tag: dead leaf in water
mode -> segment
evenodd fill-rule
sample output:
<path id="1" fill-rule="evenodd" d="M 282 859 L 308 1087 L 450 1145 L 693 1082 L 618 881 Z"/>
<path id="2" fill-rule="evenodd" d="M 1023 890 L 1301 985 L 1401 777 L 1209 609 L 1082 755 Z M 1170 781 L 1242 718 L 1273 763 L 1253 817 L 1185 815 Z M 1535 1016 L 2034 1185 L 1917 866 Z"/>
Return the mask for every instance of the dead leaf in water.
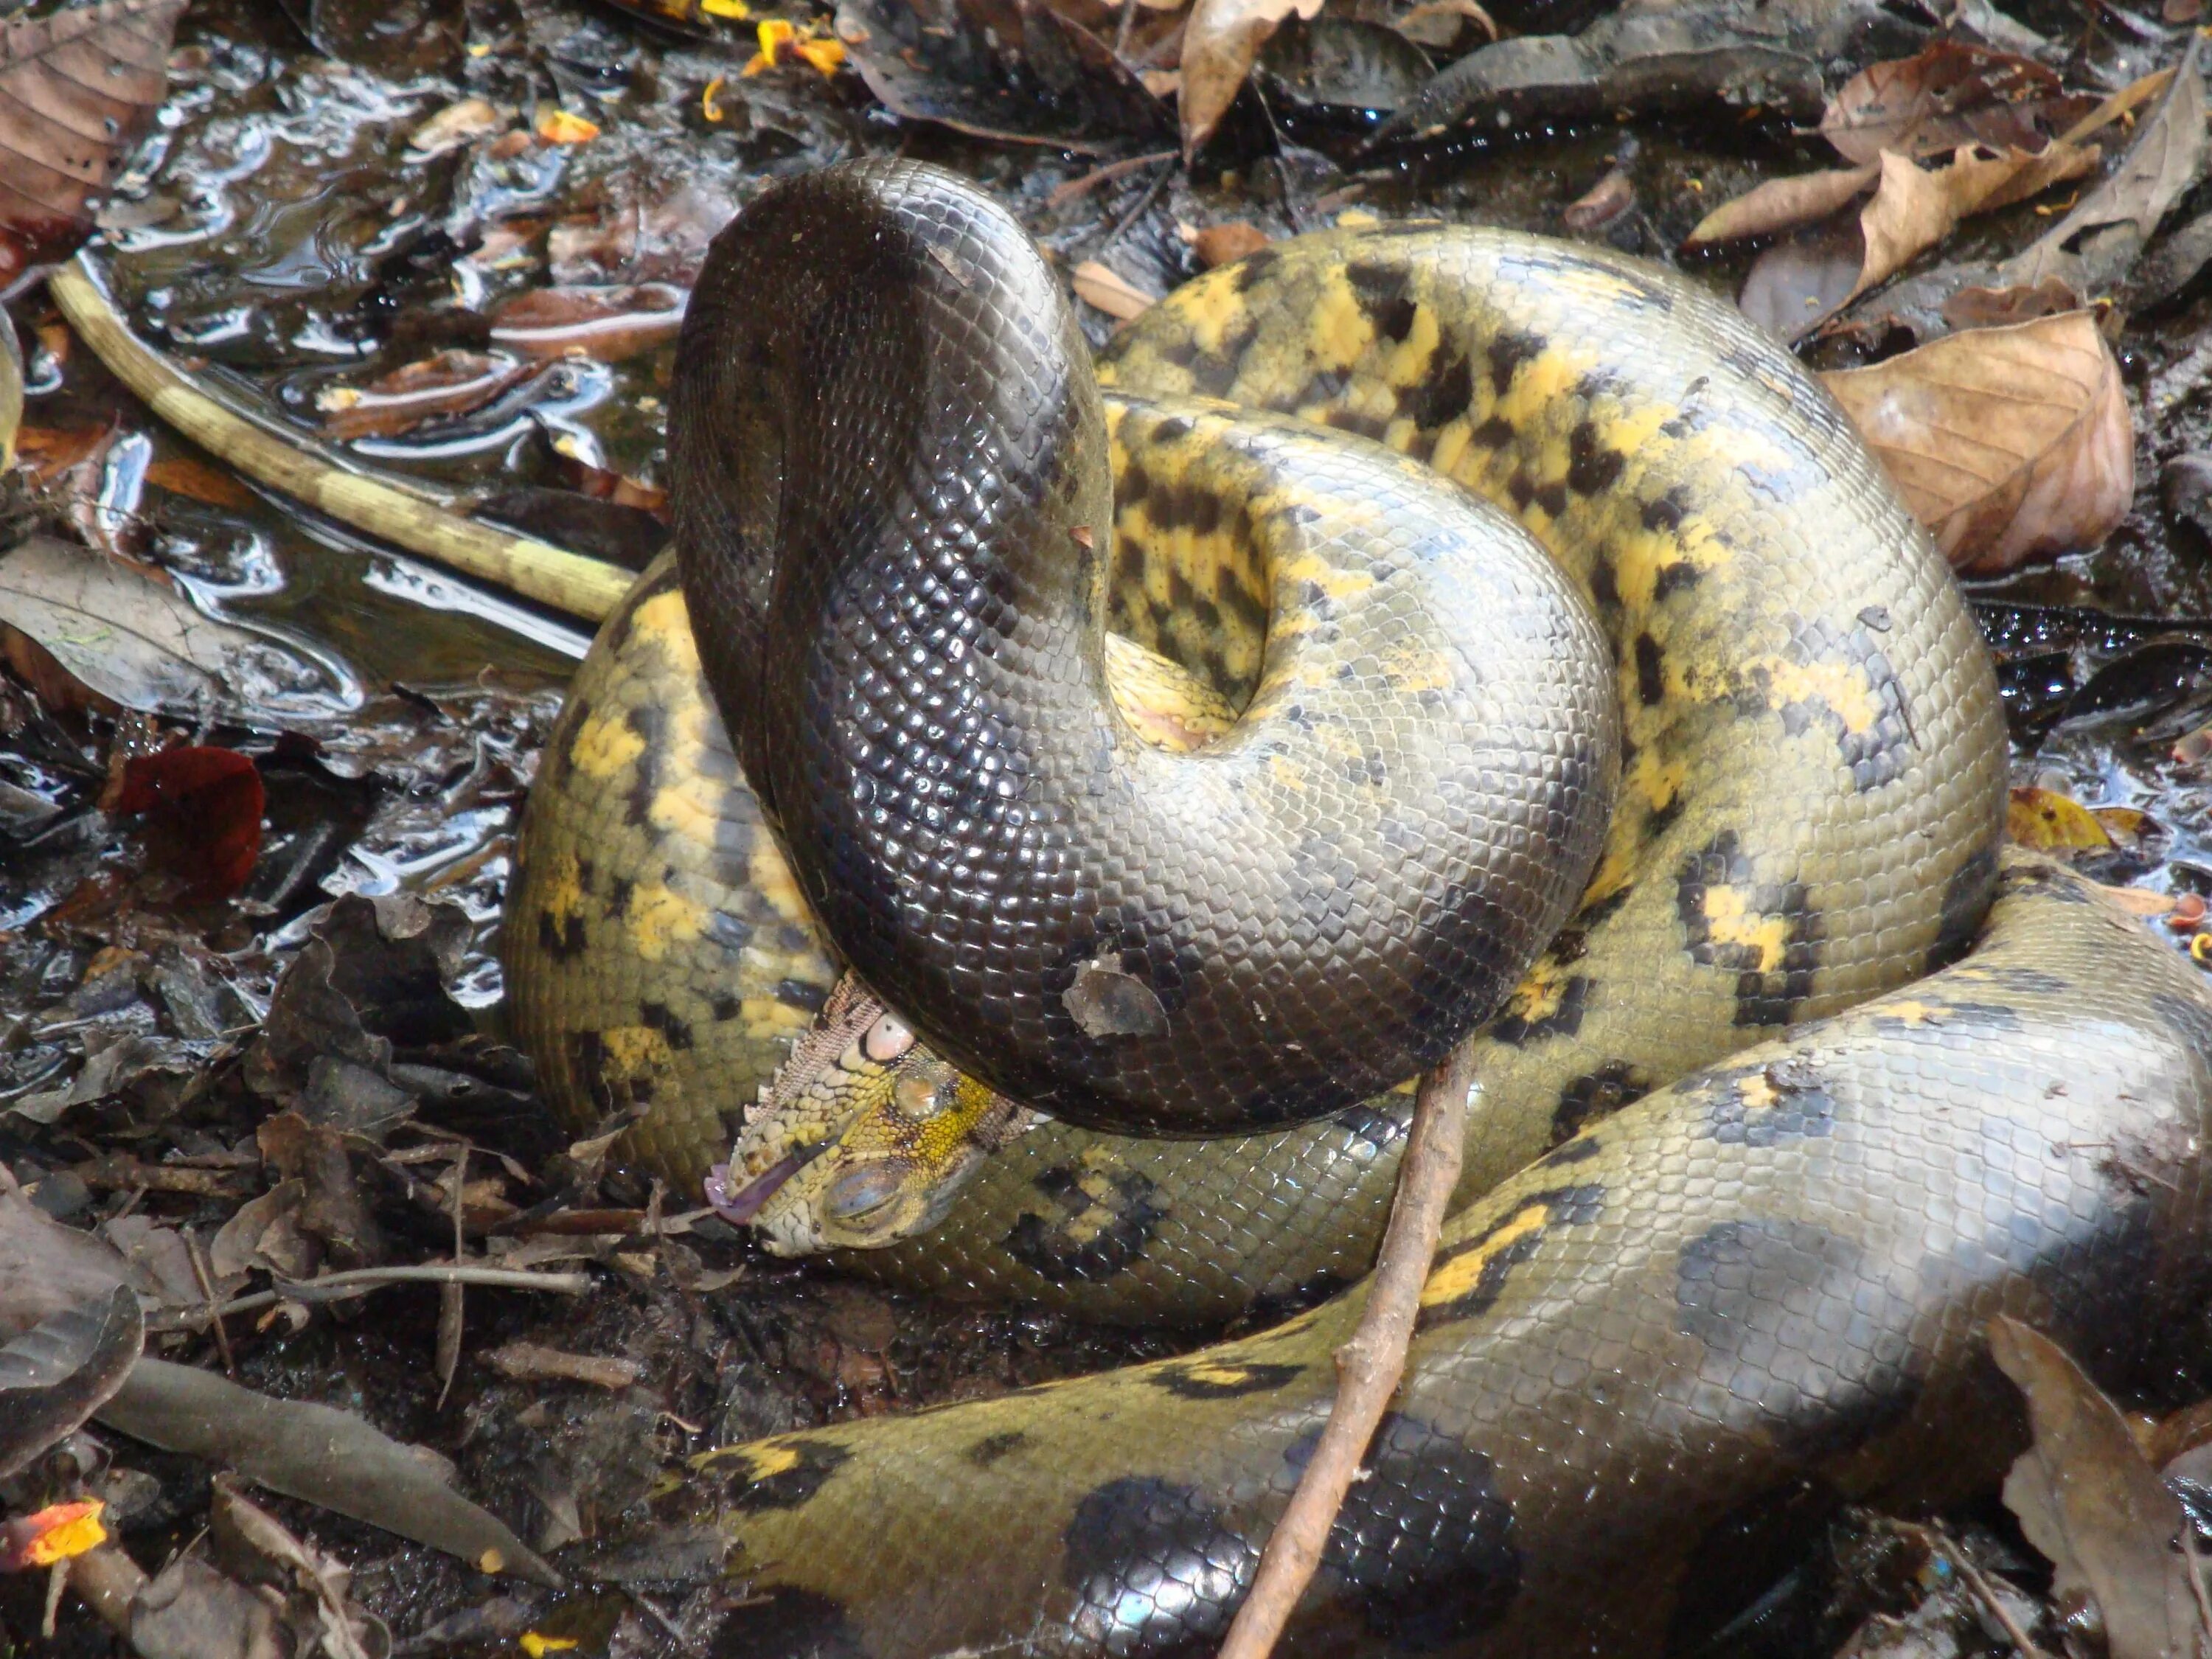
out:
<path id="1" fill-rule="evenodd" d="M 187 0 L 112 0 L 34 20 L 18 17 L 0 31 L 0 286 L 30 264 L 66 257 L 91 232 L 98 198 L 149 128 L 166 90 L 167 53 Z"/>
<path id="2" fill-rule="evenodd" d="M 173 589 L 112 559 L 53 538 L 34 536 L 0 556 L 0 648 L 14 661 L 28 643 L 93 696 L 113 705 L 186 718 L 267 716 L 269 708 L 250 708 L 240 689 L 265 677 L 275 647 L 267 638 L 201 613 Z"/>
<path id="3" fill-rule="evenodd" d="M 1182 81 L 1179 99 L 1182 151 L 1187 164 L 1213 134 L 1248 77 L 1262 46 L 1285 20 L 1293 15 L 1310 20 L 1320 12 L 1322 0 L 1195 0 L 1185 32 L 1181 60 Z"/>
<path id="4" fill-rule="evenodd" d="M 977 136 L 1099 154 L 1167 132 L 1170 119 L 1164 106 L 1104 40 L 1036 0 L 842 0 L 836 9 L 836 33 L 871 92 L 887 107 L 908 120 L 927 120 Z"/>
<path id="5" fill-rule="evenodd" d="M 1823 377 L 1914 511 L 1957 568 L 1976 574 L 2002 571 L 2029 559 L 2096 545 L 2127 514 L 2134 495 L 2134 433 L 2118 365 L 2089 312 L 2076 311 L 2008 328 L 1973 330 L 1953 335 L 1874 367 Z"/>
<path id="6" fill-rule="evenodd" d="M 1988 1335 L 1992 1358 L 2027 1398 L 2034 1444 L 2016 1460 L 2004 1484 L 2003 1496 L 2030 1542 L 2055 1565 L 2054 1599 L 2093 1596 L 2101 1613 L 2111 1659 L 2156 1659 L 2197 1651 L 2200 1626 L 2188 1555 L 2174 1546 L 2186 1523 L 2180 1504 L 2142 1453 L 2124 1417 L 2061 1347 L 2027 1327 L 2001 1315 L 1990 1321 Z"/>
<path id="7" fill-rule="evenodd" d="M 1912 155 L 1928 155 L 1976 143 L 2036 150 L 2057 137 L 2098 104 L 2094 95 L 2065 94 L 2057 73 L 2028 58 L 1962 41 L 1937 40 L 1911 58 L 1873 64 L 1835 93 L 1820 123 L 1820 132 L 1850 161 L 1869 164 L 1886 151 Z"/>
<path id="8" fill-rule="evenodd" d="M 216 746 L 185 745 L 127 760 L 106 811 L 146 816 L 155 861 L 184 880 L 188 896 L 205 900 L 230 896 L 243 889 L 258 858 L 265 791 L 253 760 L 245 754 Z"/>
<path id="9" fill-rule="evenodd" d="M 315 400 L 324 415 L 323 434 L 334 440 L 397 436 L 430 419 L 464 414 L 480 407 L 528 375 L 532 365 L 510 357 L 455 349 L 398 368 L 362 387 L 333 386 L 324 388 Z"/>
<path id="10" fill-rule="evenodd" d="M 499 306 L 491 318 L 491 342 L 536 359 L 582 355 L 606 363 L 618 362 L 673 338 L 680 328 L 687 296 L 684 290 L 661 283 L 623 288 L 539 289 L 523 293 Z"/>

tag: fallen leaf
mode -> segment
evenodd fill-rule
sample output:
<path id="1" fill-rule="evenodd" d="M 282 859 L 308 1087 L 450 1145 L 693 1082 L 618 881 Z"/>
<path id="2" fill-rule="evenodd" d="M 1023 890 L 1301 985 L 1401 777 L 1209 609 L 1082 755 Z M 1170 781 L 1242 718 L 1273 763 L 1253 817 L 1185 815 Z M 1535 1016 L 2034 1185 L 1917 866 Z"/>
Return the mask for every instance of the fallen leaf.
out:
<path id="1" fill-rule="evenodd" d="M 1632 179 L 1625 167 L 1617 164 L 1607 171 L 1589 191 L 1561 210 L 1561 223 L 1566 230 L 1585 235 L 1605 228 L 1633 209 L 1637 202 Z"/>
<path id="2" fill-rule="evenodd" d="M 52 1504 L 24 1516 L 0 1522 L 0 1572 L 45 1568 L 70 1559 L 106 1541 L 107 1534 L 100 1519 L 105 1505 L 96 1498 Z"/>
<path id="3" fill-rule="evenodd" d="M 125 762 L 120 785 L 107 811 L 147 816 L 157 861 L 185 880 L 189 896 L 206 900 L 230 896 L 243 889 L 258 858 L 265 793 L 252 758 L 237 751 L 209 746 L 179 746 Z"/>
<path id="4" fill-rule="evenodd" d="M 165 1659 L 281 1659 L 293 1650 L 279 1628 L 276 1613 L 263 1598 L 195 1555 L 184 1555 L 170 1563 L 159 1575 L 139 1589 L 129 1605 L 130 1643 L 137 1654 Z"/>
<path id="5" fill-rule="evenodd" d="M 2183 58 L 2153 114 L 2144 121 L 2118 167 L 2043 237 L 2002 268 L 2007 283 L 2032 285 L 2054 276 L 2085 296 L 2110 289 L 2130 270 L 2168 210 L 2203 176 L 2207 162 L 2206 93 L 2199 65 L 2202 37 L 2191 32 Z"/>
<path id="6" fill-rule="evenodd" d="M 242 1497 L 231 1476 L 218 1475 L 212 1484 L 210 1533 L 216 1557 L 242 1581 L 285 1591 L 287 1621 L 292 1627 L 295 1651 L 319 1650 L 329 1659 L 382 1659 L 391 1650 L 390 1633 L 382 1622 L 350 1598 L 350 1570 L 338 1560 L 306 1545 L 268 1512 Z"/>
<path id="7" fill-rule="evenodd" d="M 112 1247 L 91 1235 L 54 1221 L 18 1193 L 0 1190 L 0 1337 L 14 1337 L 52 1317 L 85 1305 L 102 1303 L 128 1278 L 129 1266 Z"/>
<path id="8" fill-rule="evenodd" d="M 1973 330 L 1950 336 L 1878 365 L 1824 377 L 1912 509 L 1957 568 L 1978 574 L 2009 568 L 2028 559 L 2095 545 L 2127 514 L 2134 495 L 2134 435 L 2118 366 L 2089 312 L 2076 311 L 2008 328 Z"/>
<path id="9" fill-rule="evenodd" d="M 2007 832 L 2010 840 L 2021 846 L 2038 851 L 2104 849 L 2112 843 L 2103 824 L 2089 810 L 2067 795 L 2037 787 L 2013 787 L 2008 804 Z"/>
<path id="10" fill-rule="evenodd" d="M 2039 154 L 1962 147 L 1941 168 L 1927 169 L 1900 155 L 1887 155 L 1868 166 L 1768 182 L 1710 214 L 1684 245 L 1686 251 L 1743 237 L 1776 234 L 1811 220 L 1817 228 L 1764 252 L 1748 276 L 1739 302 L 1748 315 L 1794 341 L 1944 239 L 1964 216 L 2009 205 L 2089 168 L 2098 150 L 2055 143 Z M 1874 196 L 1851 221 L 1841 210 L 1873 184 Z"/>
<path id="11" fill-rule="evenodd" d="M 0 287 L 31 264 L 65 258 L 92 231 L 98 197 L 148 131 L 165 94 L 167 52 L 187 0 L 109 0 L 37 19 L 17 16 L 0 30 L 0 94 L 9 110 L 0 143 Z"/>
<path id="12" fill-rule="evenodd" d="M 1954 39 L 1934 42 L 1911 58 L 1873 64 L 1838 89 L 1822 118 L 1819 131 L 1843 156 L 1856 163 L 1870 163 L 1885 151 L 1917 156 L 1976 143 L 2037 150 L 2098 105 L 2094 95 L 2064 94 L 2057 73 L 2031 59 Z"/>
<path id="13" fill-rule="evenodd" d="M 490 341 L 536 360 L 580 355 L 609 363 L 620 362 L 672 339 L 680 329 L 687 296 L 683 290 L 662 283 L 629 287 L 538 289 L 525 292 L 501 304 L 491 315 Z"/>
<path id="14" fill-rule="evenodd" d="M 1180 119 L 1183 155 L 1187 166 L 1215 131 L 1249 74 L 1262 46 L 1289 16 L 1311 19 L 1320 12 L 1322 0 L 1195 0 L 1185 30 L 1181 61 Z"/>
<path id="15" fill-rule="evenodd" d="M 58 1312 L 0 1346 L 0 1477 L 22 1468 L 82 1424 L 118 1390 L 139 1358 L 143 1339 L 143 1317 L 135 1292 L 119 1284 L 106 1294 Z"/>
<path id="16" fill-rule="evenodd" d="M 322 714 L 325 678 L 262 635 L 204 615 L 173 588 L 121 562 L 55 538 L 33 535 L 0 556 L 0 653 L 15 663 L 27 641 L 85 690 L 109 703 L 192 721 L 215 716 L 264 726 L 283 713 Z M 295 696 L 304 685 L 312 687 L 303 707 Z"/>
<path id="17" fill-rule="evenodd" d="M 2002 288 L 1972 286 L 1961 289 L 1944 301 L 1941 310 L 1944 319 L 1957 330 L 2009 325 L 2081 308 L 2083 300 L 2064 282 L 2052 276 L 2033 285 L 2016 285 Z"/>
<path id="18" fill-rule="evenodd" d="M 1012 0 L 840 0 L 835 31 L 872 95 L 906 119 L 929 121 L 979 137 L 1096 154 L 1167 135 L 1171 122 L 1164 106 L 1104 40 L 1060 17 L 1049 5 Z"/>
<path id="19" fill-rule="evenodd" d="M 393 1441 L 352 1413 L 310 1402 L 274 1400 L 191 1367 L 143 1359 L 124 1388 L 96 1415 L 107 1426 L 161 1448 L 223 1465 L 260 1485 L 452 1553 L 485 1571 L 512 1571 L 552 1588 L 560 1577 L 497 1519 L 451 1488 L 441 1461 L 428 1452 Z"/>
<path id="20" fill-rule="evenodd" d="M 485 404 L 531 373 L 531 364 L 507 356 L 450 349 L 427 359 L 404 365 L 361 387 L 327 386 L 317 395 L 317 407 L 324 412 L 323 434 L 337 441 L 398 435 L 429 419 L 466 413 Z"/>
<path id="21" fill-rule="evenodd" d="M 464 147 L 475 139 L 503 127 L 511 114 L 480 98 L 467 98 L 446 106 L 417 126 L 408 138 L 409 161 L 418 162 L 429 160 Z"/>
<path id="22" fill-rule="evenodd" d="M 1265 232 L 1249 222 L 1239 221 L 1202 227 L 1188 234 L 1188 240 L 1200 264 L 1208 270 L 1241 259 L 1267 246 L 1270 240 Z"/>
<path id="23" fill-rule="evenodd" d="M 597 124 L 582 116 L 558 107 L 544 107 L 539 110 L 534 123 L 534 130 L 539 138 L 546 143 L 562 146 L 572 146 L 588 143 L 599 136 L 601 130 Z"/>
<path id="24" fill-rule="evenodd" d="M 1311 19 L 1287 18 L 1267 40 L 1252 70 L 1254 82 L 1274 111 L 1323 121 L 1364 124 L 1393 112 L 1412 100 L 1434 73 L 1426 54 L 1392 27 L 1324 13 Z"/>
<path id="25" fill-rule="evenodd" d="M 2141 1452 L 2124 1416 L 2061 1347 L 2028 1327 L 2002 1315 L 1990 1319 L 1988 1335 L 1992 1358 L 2027 1398 L 2034 1444 L 2016 1460 L 2004 1483 L 2003 1498 L 2027 1538 L 2055 1566 L 2054 1600 L 2093 1596 L 2102 1616 L 2111 1659 L 2157 1659 L 2197 1651 L 2199 1624 L 2187 1546 L 2176 1547 L 2185 1522 L 2181 1505 Z"/>
<path id="26" fill-rule="evenodd" d="M 256 499 L 234 474 L 187 456 L 172 456 L 154 460 L 147 470 L 146 482 L 211 506 L 234 510 L 251 507 Z"/>
<path id="27" fill-rule="evenodd" d="M 1873 186 L 1881 173 L 1877 162 L 1768 180 L 1716 209 L 1698 222 L 1681 245 L 1683 252 L 1697 252 L 1729 241 L 1774 234 L 1812 224 L 1845 207 Z"/>
<path id="28" fill-rule="evenodd" d="M 803 28 L 787 19 L 764 19 L 757 24 L 757 52 L 739 72 L 742 79 L 776 68 L 802 63 L 827 78 L 844 64 L 846 52 L 843 44 L 811 22 Z"/>
<path id="29" fill-rule="evenodd" d="M 1110 268 L 1097 261 L 1087 260 L 1078 264 L 1071 274 L 1071 285 L 1078 297 L 1110 316 L 1125 322 L 1142 313 L 1157 302 L 1158 296 L 1146 294 Z"/>

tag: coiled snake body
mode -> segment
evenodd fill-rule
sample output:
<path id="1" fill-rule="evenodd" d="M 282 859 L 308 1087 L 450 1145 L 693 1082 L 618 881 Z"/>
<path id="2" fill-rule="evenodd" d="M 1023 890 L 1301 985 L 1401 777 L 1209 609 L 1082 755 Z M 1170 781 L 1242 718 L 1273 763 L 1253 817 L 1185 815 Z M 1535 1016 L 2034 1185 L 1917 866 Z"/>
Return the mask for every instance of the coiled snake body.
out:
<path id="1" fill-rule="evenodd" d="M 1634 263 L 1498 232 L 1429 228 L 1301 238 L 1186 287 L 1120 337 L 1100 368 L 1116 396 L 1218 398 L 1275 415 L 1244 429 L 1213 406 L 1113 404 L 1114 532 L 1065 453 L 1086 438 L 1008 443 L 1007 398 L 1086 394 L 1061 304 L 1012 221 L 943 173 L 867 163 L 775 191 L 717 246 L 686 338 L 673 447 L 690 573 L 798 521 L 795 545 L 905 549 L 896 560 L 707 574 L 707 670 L 734 724 L 840 943 L 934 1042 L 1093 1121 L 1141 1122 L 1154 1094 L 1188 1108 L 1168 1127 L 1286 1120 L 1374 1087 L 1474 1007 L 1415 961 L 1358 953 L 1353 986 L 1297 988 L 1267 929 L 1364 950 L 1375 871 L 1352 867 L 1334 915 L 1319 883 L 1218 884 L 1237 902 L 1186 911 L 1069 831 L 1073 932 L 993 957 L 985 891 L 1091 798 L 1152 831 L 1090 647 L 1059 629 L 1086 607 L 1311 739 L 1260 757 L 1284 821 L 1347 790 L 1369 804 L 1346 857 L 1374 861 L 1395 823 L 1431 827 L 1464 760 L 1315 695 L 1336 677 L 1435 706 L 1492 685 L 1490 660 L 1398 623 L 1399 654 L 1340 641 L 1356 598 L 1407 579 L 1263 533 L 1358 511 L 1348 479 L 1403 477 L 1376 440 L 1507 507 L 1586 597 L 1615 665 L 1620 787 L 1579 906 L 1487 1021 L 1466 1181 L 1427 1289 L 1410 1372 L 1291 1635 L 1295 1651 L 1642 1652 L 1696 1623 L 1677 1595 L 1698 1550 L 1785 1495 L 1939 1497 L 1999 1470 L 2020 1437 L 1978 1331 L 2001 1308 L 2035 1320 L 2115 1380 L 2152 1352 L 2156 1313 L 2202 1279 L 2203 1127 L 2212 1019 L 2187 968 L 2063 873 L 2001 861 L 2004 741 L 1990 663 L 1948 574 L 1826 398 L 1780 349 L 1691 286 Z M 1199 1356 L 902 1419 L 836 1426 L 711 1454 L 681 1500 L 727 1518 L 752 1595 L 729 1628 L 745 1654 L 1200 1653 L 1219 1637 L 1325 1413 L 1355 1293 Z M 553 738 L 526 821 L 506 944 L 517 1024 L 554 1098 L 585 1116 L 643 1104 L 640 1154 L 693 1183 L 832 973 L 701 688 L 681 596 L 660 571 L 605 632 Z M 995 1158 L 933 1233 L 854 1262 L 903 1283 L 1030 1296 L 1109 1318 L 1206 1318 L 1316 1297 L 1364 1270 L 1394 1170 L 1404 1110 L 1389 1097 L 1224 1141 L 1139 1139 L 1053 1121 Z M 1017 781 L 985 800 L 939 739 L 1008 663 L 1061 679 L 1083 753 L 1063 763 L 995 720 Z M 1559 673 L 1516 729 L 1564 792 L 1522 806 L 1513 847 L 1576 847 L 1582 798 L 1604 794 L 1608 738 L 1569 738 L 1558 713 L 1589 699 Z M 1443 957 L 1497 975 L 1492 945 L 1556 905 L 1515 856 L 1501 884 L 1527 901 L 1506 922 L 1461 866 L 1425 865 Z M 826 402 L 775 435 L 725 397 L 750 379 L 812 398 L 788 340 L 859 356 L 820 371 Z M 1295 1042 L 1326 1064 L 1254 1054 L 1235 1001 L 1258 986 L 1265 1009 L 1333 1011 Z M 1540 580 L 1514 576 L 1493 599 L 1505 635 L 1573 641 Z M 987 531 L 1020 520 L 1055 536 L 1068 576 L 989 563 Z M 1361 1066 L 1325 1034 L 1376 1011 L 1389 986 L 1424 999 Z M 1314 829 L 1244 847 L 1212 803 L 1215 863 L 1319 857 Z M 1052 812 L 957 842 L 1029 781 Z M 971 476 L 941 447 L 965 422 L 993 465 Z M 812 645 L 760 624 L 796 588 Z M 998 898 L 1021 945 L 1053 910 Z M 777 308 L 784 346 L 732 319 L 745 304 Z M 1220 1051 L 1187 1063 L 1164 1038 L 1188 1025 Z M 1259 452 L 1296 453 L 1291 484 L 1252 474 Z M 957 327 L 868 329 L 892 313 L 951 317 Z M 808 792 L 832 777 L 876 781 L 825 805 Z M 1224 979 L 1192 942 L 1265 971 Z M 1009 1060 L 980 1030 L 1027 1032 Z M 1224 931 L 1242 903 L 1262 944 Z"/>

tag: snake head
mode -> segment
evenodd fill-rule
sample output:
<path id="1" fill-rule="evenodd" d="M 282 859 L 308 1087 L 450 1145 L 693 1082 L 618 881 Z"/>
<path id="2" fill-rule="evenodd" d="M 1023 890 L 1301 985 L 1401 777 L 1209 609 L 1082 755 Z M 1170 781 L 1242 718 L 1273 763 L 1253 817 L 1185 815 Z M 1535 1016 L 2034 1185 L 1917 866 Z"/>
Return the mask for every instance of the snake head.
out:
<path id="1" fill-rule="evenodd" d="M 834 991 L 820 1018 L 749 1114 L 726 1164 L 715 1166 L 708 1199 L 726 1218 L 754 1227 L 769 1252 L 793 1256 L 838 1249 L 878 1249 L 934 1226 L 992 1152 L 1036 1120 L 1036 1115 L 963 1075 L 915 1041 L 906 1025 L 848 976 Z"/>

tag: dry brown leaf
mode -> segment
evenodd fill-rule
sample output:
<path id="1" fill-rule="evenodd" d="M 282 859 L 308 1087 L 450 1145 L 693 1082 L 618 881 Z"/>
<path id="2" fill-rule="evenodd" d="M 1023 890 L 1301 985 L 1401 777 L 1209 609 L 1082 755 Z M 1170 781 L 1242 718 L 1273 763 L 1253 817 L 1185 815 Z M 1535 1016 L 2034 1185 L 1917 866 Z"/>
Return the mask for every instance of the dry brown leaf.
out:
<path id="1" fill-rule="evenodd" d="M 19 16 L 0 30 L 0 286 L 29 264 L 64 257 L 90 232 L 99 196 L 149 128 L 165 92 L 167 51 L 187 0 L 110 0 L 106 3 L 28 21 Z"/>
<path id="2" fill-rule="evenodd" d="M 1831 100 L 1819 131 L 1845 159 L 1861 164 L 1873 162 L 1883 151 L 1921 156 L 1975 143 L 2036 150 L 2095 106 L 2094 96 L 2065 94 L 2057 73 L 2031 59 L 1961 41 L 1942 40 L 1907 59 L 1873 64 L 1846 83 Z"/>
<path id="3" fill-rule="evenodd" d="M 2055 1565 L 2054 1598 L 2063 1601 L 2092 1595 L 2101 1613 L 2111 1659 L 2161 1659 L 2197 1651 L 2200 1625 L 2188 1553 L 2174 1546 L 2187 1523 L 2180 1504 L 2142 1455 L 2124 1415 L 2058 1345 L 2014 1320 L 2000 1315 L 1989 1323 L 1991 1357 L 2027 1397 L 2034 1444 L 2014 1462 L 2002 1494 L 2030 1542 Z"/>
<path id="4" fill-rule="evenodd" d="M 1693 233 L 1692 246 L 1717 220 L 1731 236 L 1783 228 L 1782 210 L 1791 204 L 1790 193 L 1777 185 L 1798 185 L 1808 206 L 1831 197 L 1848 201 L 1869 174 L 1878 175 L 1878 185 L 1850 228 L 1832 222 L 1816 248 L 1786 243 L 1768 250 L 1753 267 L 1740 301 L 1747 313 L 1793 341 L 1944 240 L 1964 217 L 2014 204 L 2091 169 L 2100 156 L 2098 148 L 2055 142 L 2039 152 L 1961 145 L 1944 165 L 1929 169 L 1901 155 L 1887 152 L 1869 167 L 1808 176 L 1810 181 L 1778 180 L 1718 210 Z M 1784 281 L 1777 273 L 1784 265 L 1802 266 Z"/>
<path id="5" fill-rule="evenodd" d="M 1181 57 L 1180 115 L 1183 155 L 1187 164 L 1212 136 L 1245 82 L 1261 47 L 1290 15 L 1311 20 L 1321 10 L 1322 0 L 1195 0 L 1185 32 Z"/>
<path id="6" fill-rule="evenodd" d="M 2051 277 L 2037 284 L 1995 288 L 1975 286 L 1962 289 L 1945 301 L 1941 310 L 1944 320 L 1956 329 L 2011 325 L 2080 308 L 2083 300 L 2059 278 Z"/>
<path id="7" fill-rule="evenodd" d="M 1265 232 L 1249 222 L 1239 221 L 1202 227 L 1190 233 L 1188 240 L 1200 264 L 1209 270 L 1246 257 L 1266 246 L 1270 240 Z"/>
<path id="8" fill-rule="evenodd" d="M 2134 494 L 2134 433 L 2117 362 L 2089 311 L 2076 311 L 2008 328 L 1972 330 L 1941 339 L 1879 365 L 1824 376 L 1914 511 L 1957 568 L 1977 574 L 2004 570 L 2028 559 L 2095 545 L 2125 516 Z"/>
<path id="9" fill-rule="evenodd" d="M 1684 252 L 1693 252 L 1729 241 L 1777 234 L 1810 224 L 1846 206 L 1874 185 L 1881 172 L 1878 163 L 1767 180 L 1713 210 L 1698 223 L 1681 246 Z"/>
<path id="10" fill-rule="evenodd" d="M 2118 167 L 2041 238 L 2002 268 L 2006 282 L 2030 284 L 2057 276 L 2083 295 L 2102 291 L 2127 273 L 2166 213 L 2204 174 L 2207 163 L 2207 94 L 2201 68 L 2201 36 L 2191 34 L 2187 49 L 2151 116 L 2143 122 Z"/>
<path id="11" fill-rule="evenodd" d="M 1146 294 L 1117 272 L 1099 262 L 1085 260 L 1075 267 L 1070 279 L 1077 296 L 1109 315 L 1125 322 L 1142 313 L 1157 302 L 1157 296 Z"/>

